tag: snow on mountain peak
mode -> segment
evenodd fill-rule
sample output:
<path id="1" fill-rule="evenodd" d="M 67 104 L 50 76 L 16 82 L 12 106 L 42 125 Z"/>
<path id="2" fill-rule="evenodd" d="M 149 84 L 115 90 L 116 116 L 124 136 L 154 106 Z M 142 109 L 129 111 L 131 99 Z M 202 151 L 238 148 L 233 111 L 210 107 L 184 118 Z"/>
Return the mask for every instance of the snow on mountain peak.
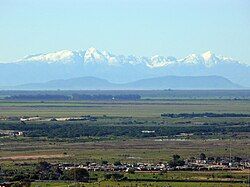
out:
<path id="1" fill-rule="evenodd" d="M 200 55 L 195 54 L 191 54 L 182 59 L 178 60 L 179 63 L 192 64 L 197 64 L 201 63 L 203 59 L 202 59 Z"/>
<path id="2" fill-rule="evenodd" d="M 208 51 L 206 52 L 201 55 L 205 61 L 207 61 L 211 59 L 214 55 L 211 51 Z"/>
<path id="3" fill-rule="evenodd" d="M 208 51 L 200 55 L 198 54 L 193 54 L 189 55 L 186 57 L 177 61 L 180 63 L 183 63 L 193 65 L 197 64 L 206 66 L 207 67 L 211 67 L 223 61 L 223 58 L 220 58 L 218 57 L 210 51 Z"/>
<path id="4" fill-rule="evenodd" d="M 215 55 L 210 51 L 208 51 L 200 55 L 198 54 L 191 54 L 181 59 L 177 59 L 174 57 L 166 57 L 159 55 L 155 55 L 150 58 L 146 57 L 139 57 L 131 55 L 127 56 L 121 55 L 114 55 L 106 51 L 99 52 L 95 47 L 91 47 L 86 50 L 77 51 L 63 50 L 56 52 L 51 53 L 34 55 L 28 56 L 23 59 L 17 62 L 28 62 L 51 63 L 61 63 L 65 64 L 76 63 L 94 64 L 99 63 L 105 64 L 113 66 L 121 66 L 126 64 L 129 65 L 139 65 L 146 66 L 150 68 L 163 68 L 170 65 L 175 64 L 182 65 L 180 64 L 193 65 L 202 65 L 207 67 L 211 67 L 219 63 L 239 63 L 230 58 L 223 57 L 219 57 Z"/>
<path id="5" fill-rule="evenodd" d="M 32 62 L 44 62 L 51 63 L 60 61 L 61 62 L 66 63 L 73 62 L 71 61 L 74 56 L 75 55 L 73 51 L 67 50 L 62 50 L 57 52 L 44 54 L 34 55 L 28 56 L 21 60 L 21 61 Z"/>
<path id="6" fill-rule="evenodd" d="M 106 51 L 103 51 L 102 54 L 106 59 L 107 62 L 111 65 L 119 65 L 119 63 L 121 63 L 118 58 L 114 55 Z"/>
<path id="7" fill-rule="evenodd" d="M 90 47 L 92 48 L 87 49 L 84 56 L 84 62 L 88 63 L 89 62 L 101 62 L 106 61 L 106 59 L 104 55 L 95 48 L 94 47 Z"/>
<path id="8" fill-rule="evenodd" d="M 222 60 L 223 62 L 223 59 L 219 57 L 218 57 L 210 51 L 208 51 L 206 52 L 201 55 L 204 60 L 204 64 L 208 67 L 212 67 L 212 66 L 221 62 Z"/>
<path id="9" fill-rule="evenodd" d="M 177 60 L 173 57 L 169 57 L 167 58 L 163 56 L 157 55 L 153 56 L 152 56 L 150 60 L 150 63 L 148 65 L 149 67 L 154 68 L 162 67 L 166 66 L 175 62 Z"/>

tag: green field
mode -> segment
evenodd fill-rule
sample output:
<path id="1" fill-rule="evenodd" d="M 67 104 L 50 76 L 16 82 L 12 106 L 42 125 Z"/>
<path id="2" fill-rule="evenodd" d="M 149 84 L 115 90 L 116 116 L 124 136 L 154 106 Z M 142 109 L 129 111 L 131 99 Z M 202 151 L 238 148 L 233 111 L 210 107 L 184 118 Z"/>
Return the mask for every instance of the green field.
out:
<path id="1" fill-rule="evenodd" d="M 44 102 L 18 101 L 14 102 L 6 101 L 0 101 L 0 106 L 1 116 L 22 116 L 26 115 L 31 116 L 37 116 L 35 115 L 46 117 L 46 116 L 51 117 L 52 116 L 57 117 L 61 116 L 65 117 L 70 116 L 93 115 L 99 115 L 118 116 L 129 117 L 127 116 L 148 118 L 153 117 L 159 117 L 163 113 L 170 113 L 199 112 L 231 113 L 243 113 L 250 114 L 250 100 L 182 100 L 173 100 L 169 101 L 163 100 L 164 101 L 152 100 L 144 100 L 142 101 L 130 101 L 126 102 L 110 101 L 77 101 L 74 102 L 70 101 L 55 102 L 49 101 Z"/>
<path id="2" fill-rule="evenodd" d="M 249 184 L 231 183 L 216 183 L 210 182 L 212 183 L 200 182 L 174 182 L 117 182 L 105 181 L 101 181 L 103 182 L 93 183 L 34 183 L 30 186 L 35 187 L 73 187 L 77 186 L 82 187 L 94 187 L 98 186 L 103 187 L 118 187 L 116 186 L 125 187 L 247 187 L 248 185 Z"/>
<path id="3" fill-rule="evenodd" d="M 127 163 L 146 162 L 152 163 L 167 162 L 171 159 L 172 155 L 177 154 L 184 158 L 196 157 L 201 153 L 214 157 L 223 157 L 236 156 L 249 159 L 250 152 L 249 127 L 250 117 L 223 117 L 175 118 L 160 117 L 164 113 L 203 113 L 207 112 L 220 113 L 250 114 L 250 100 L 241 98 L 248 98 L 249 91 L 240 92 L 240 99 L 233 99 L 238 92 L 226 92 L 218 91 L 214 93 L 202 91 L 198 92 L 191 91 L 187 92 L 176 91 L 177 97 L 173 98 L 172 92 L 164 91 L 137 91 L 142 94 L 144 99 L 136 101 L 21 101 L 0 100 L 0 130 L 31 131 L 32 133 L 26 131 L 26 136 L 15 137 L 4 136 L 0 137 L 0 168 L 15 170 L 24 170 L 32 168 L 18 167 L 19 163 L 37 163 L 41 161 L 46 161 L 52 163 L 72 163 L 83 164 L 87 162 L 93 162 L 100 163 L 104 160 L 112 163 L 119 161 Z M 143 174 L 125 175 L 132 180 L 140 179 L 151 180 L 157 179 L 166 180 L 229 180 L 223 176 L 231 175 L 234 180 L 247 180 L 247 173 L 230 173 L 226 172 L 220 173 L 171 172 L 162 175 L 158 174 Z M 219 186 L 247 186 L 247 184 L 239 183 L 199 182 L 171 182 L 122 181 L 102 180 L 98 182 L 76 184 L 84 186 L 154 186 L 162 187 L 167 186 L 188 186 L 202 186 L 206 187 Z M 194 130 L 194 135 L 186 137 L 180 137 L 173 133 L 169 135 L 155 136 L 135 136 L 132 132 L 142 128 L 146 130 L 154 130 L 163 132 L 163 128 L 169 128 L 169 130 L 181 132 L 190 128 Z M 90 115 L 96 117 L 96 121 L 49 121 L 48 118 L 71 117 L 78 117 L 84 115 Z M 62 182 L 35 182 L 31 186 L 75 186 L 72 182 L 68 183 Z M 17 120 L 5 120 L 9 117 L 20 117 L 23 116 L 32 117 L 37 116 L 41 117 L 42 121 L 28 121 L 24 124 Z M 65 137 L 59 136 L 67 125 L 65 129 L 74 134 L 81 131 L 89 130 L 94 134 L 83 136 L 69 136 Z M 98 127 L 106 129 L 107 134 L 94 133 Z M 204 134 L 195 128 L 203 128 L 208 131 Z M 123 130 L 125 134 L 119 135 L 114 129 Z M 99 175 L 98 180 L 102 178 L 100 173 L 93 173 L 90 175 Z M 14 93 L 4 92 L 6 96 Z M 65 90 L 62 94 L 69 94 Z M 51 138 L 52 131 L 55 136 Z M 190 96 L 194 94 L 195 99 Z"/>
<path id="4" fill-rule="evenodd" d="M 202 152 L 206 153 L 209 156 L 229 156 L 229 152 L 230 144 L 229 140 L 191 140 L 181 141 L 175 140 L 155 141 L 155 139 L 133 140 L 128 139 L 93 142 L 72 142 L 64 140 L 58 142 L 57 140 L 37 140 L 27 138 L 20 140 L 11 139 L 13 140 L 5 142 L 1 145 L 0 158 L 11 156 L 15 158 L 3 160 L 1 162 L 8 162 L 14 159 L 13 163 L 27 160 L 20 156 L 41 156 L 41 158 L 34 157 L 29 159 L 32 161 L 46 160 L 52 162 L 58 161 L 63 162 L 73 162 L 84 163 L 87 161 L 101 162 L 103 160 L 107 160 L 111 162 L 118 160 L 125 162 L 151 162 L 168 161 L 173 154 L 178 154 L 185 158 L 192 156 L 197 156 Z M 249 140 L 244 139 L 242 140 L 235 140 L 231 142 L 232 155 L 247 157 L 250 152 L 249 148 L 250 144 Z M 56 157 L 56 155 L 61 155 L 61 157 Z M 63 154 L 67 152 L 67 156 Z"/>

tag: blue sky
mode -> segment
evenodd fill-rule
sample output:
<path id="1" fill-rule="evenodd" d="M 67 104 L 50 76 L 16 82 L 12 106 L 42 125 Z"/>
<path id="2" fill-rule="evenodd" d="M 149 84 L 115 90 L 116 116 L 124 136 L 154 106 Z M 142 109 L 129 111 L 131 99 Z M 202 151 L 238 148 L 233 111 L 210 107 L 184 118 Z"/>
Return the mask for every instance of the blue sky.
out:
<path id="1" fill-rule="evenodd" d="M 172 55 L 178 57 L 183 57 L 191 53 L 202 53 L 210 49 L 214 53 L 232 57 L 245 63 L 250 63 L 250 0 L 244 0 L 142 0 L 88 0 L 0 0 L 0 62 L 12 61 L 21 58 L 26 55 L 51 52 L 63 49 L 79 50 L 88 48 L 92 46 L 102 50 L 108 50 L 115 54 L 136 55 L 150 56 L 156 54 L 167 56 Z"/>

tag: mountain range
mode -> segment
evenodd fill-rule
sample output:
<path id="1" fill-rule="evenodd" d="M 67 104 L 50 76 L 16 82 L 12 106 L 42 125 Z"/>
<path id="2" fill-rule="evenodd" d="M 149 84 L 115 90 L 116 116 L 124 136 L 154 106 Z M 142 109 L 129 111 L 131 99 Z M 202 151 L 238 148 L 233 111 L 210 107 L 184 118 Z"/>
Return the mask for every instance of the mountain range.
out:
<path id="1" fill-rule="evenodd" d="M 178 59 L 172 56 L 163 56 L 157 55 L 150 57 L 139 57 L 131 55 L 129 56 L 112 54 L 106 51 L 100 51 L 92 47 L 86 50 L 73 51 L 65 50 L 44 54 L 30 55 L 14 62 L 0 63 L 0 85 L 2 88 L 8 86 L 22 85 L 30 83 L 44 83 L 53 80 L 63 79 L 64 81 L 77 77 L 98 77 L 100 80 L 105 79 L 112 84 L 126 85 L 125 84 L 135 83 L 142 79 L 150 80 L 150 78 L 160 77 L 160 79 L 167 76 L 169 81 L 169 77 L 184 77 L 186 76 L 190 78 L 198 77 L 202 78 L 207 77 L 220 77 L 220 78 L 224 77 L 233 82 L 232 85 L 241 85 L 244 87 L 250 87 L 250 66 L 228 57 L 217 55 L 209 51 L 202 54 L 192 54 L 182 58 Z M 198 86 L 190 85 L 190 87 L 195 88 Z M 168 83 L 169 87 L 175 88 L 172 86 Z M 184 87 L 182 85 L 178 87 Z"/>

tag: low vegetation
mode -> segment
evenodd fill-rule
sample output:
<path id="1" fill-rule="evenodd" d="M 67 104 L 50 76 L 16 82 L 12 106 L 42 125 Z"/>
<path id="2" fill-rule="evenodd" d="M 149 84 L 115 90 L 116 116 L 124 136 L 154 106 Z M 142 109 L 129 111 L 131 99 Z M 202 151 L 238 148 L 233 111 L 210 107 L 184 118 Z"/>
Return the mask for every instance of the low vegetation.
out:
<path id="1" fill-rule="evenodd" d="M 250 103 L 248 99 L 248 92 L 243 91 L 239 93 L 240 98 L 235 98 L 235 93 L 231 91 L 198 92 L 192 91 L 178 91 L 166 90 L 164 91 L 84 91 L 86 92 L 76 91 L 27 92 L 23 91 L 4 92 L 0 101 L 0 183 L 9 182 L 14 186 L 68 186 L 72 185 L 85 186 L 136 186 L 140 185 L 163 186 L 246 186 L 249 160 L 250 114 Z"/>

